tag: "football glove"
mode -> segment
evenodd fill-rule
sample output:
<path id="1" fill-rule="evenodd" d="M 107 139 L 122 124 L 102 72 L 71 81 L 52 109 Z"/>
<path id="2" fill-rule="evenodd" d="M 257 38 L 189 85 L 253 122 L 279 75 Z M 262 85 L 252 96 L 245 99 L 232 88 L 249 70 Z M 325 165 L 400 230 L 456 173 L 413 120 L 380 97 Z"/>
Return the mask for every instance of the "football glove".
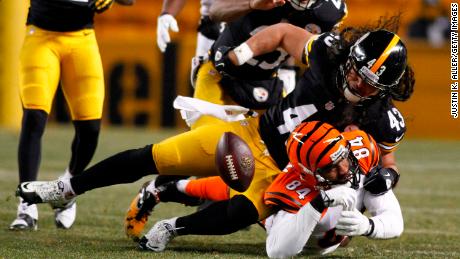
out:
<path id="1" fill-rule="evenodd" d="M 170 41 L 169 29 L 170 29 L 175 32 L 179 31 L 178 25 L 176 19 L 171 15 L 166 13 L 159 16 L 157 22 L 157 44 L 161 52 L 165 52 L 167 45 L 171 40 Z"/>
<path id="2" fill-rule="evenodd" d="M 339 186 L 325 191 L 321 191 L 321 194 L 323 197 L 325 207 L 331 207 L 342 206 L 344 210 L 352 210 L 355 206 L 357 198 L 356 190 L 353 189 L 349 187 L 343 186 Z"/>
<path id="3" fill-rule="evenodd" d="M 222 74 L 226 74 L 229 70 L 230 69 L 235 66 L 231 61 L 229 58 L 228 54 L 232 49 L 233 51 L 233 47 L 225 46 L 219 46 L 215 52 L 213 57 L 215 69 L 220 73 Z"/>
<path id="4" fill-rule="evenodd" d="M 364 182 L 364 189 L 372 194 L 377 195 L 381 195 L 385 193 L 394 187 L 398 181 L 400 176 L 394 169 L 390 168 L 384 168 L 380 166 L 377 166 L 370 171 L 367 175 Z"/>
<path id="5" fill-rule="evenodd" d="M 351 236 L 369 235 L 372 234 L 374 228 L 374 224 L 372 220 L 368 218 L 359 211 L 355 209 L 351 211 L 342 211 L 341 216 L 338 220 L 336 227 L 336 232 L 338 235 Z"/>
<path id="6" fill-rule="evenodd" d="M 89 7 L 94 11 L 98 13 L 101 13 L 109 9 L 112 5 L 114 0 L 90 0 L 89 3 Z"/>

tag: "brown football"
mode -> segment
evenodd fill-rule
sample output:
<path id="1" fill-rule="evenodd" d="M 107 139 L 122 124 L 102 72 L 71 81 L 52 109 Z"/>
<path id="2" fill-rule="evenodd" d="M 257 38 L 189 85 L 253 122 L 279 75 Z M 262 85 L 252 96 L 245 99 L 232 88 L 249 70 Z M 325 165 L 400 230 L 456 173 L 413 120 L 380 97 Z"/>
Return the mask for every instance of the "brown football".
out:
<path id="1" fill-rule="evenodd" d="M 216 150 L 215 162 L 221 177 L 228 186 L 239 192 L 243 192 L 247 190 L 253 178 L 255 169 L 255 161 L 251 150 L 245 141 L 235 134 L 231 132 L 225 132 L 219 140 Z"/>

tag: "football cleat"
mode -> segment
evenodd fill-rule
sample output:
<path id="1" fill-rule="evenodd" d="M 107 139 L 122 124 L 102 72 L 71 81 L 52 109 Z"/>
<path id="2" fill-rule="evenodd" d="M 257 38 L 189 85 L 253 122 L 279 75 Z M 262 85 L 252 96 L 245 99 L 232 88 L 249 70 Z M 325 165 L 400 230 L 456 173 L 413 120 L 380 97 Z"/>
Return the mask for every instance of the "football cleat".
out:
<path id="1" fill-rule="evenodd" d="M 126 235 L 136 241 L 138 241 L 142 231 L 144 228 L 153 209 L 160 201 L 157 194 L 156 189 L 154 186 L 154 181 L 149 181 L 144 183 L 139 192 L 136 196 L 132 201 L 128 210 L 125 216 L 125 220 L 124 227 Z M 151 185 L 150 187 L 154 189 L 154 192 L 151 192 L 146 189 Z"/>
<path id="2" fill-rule="evenodd" d="M 167 244 L 175 237 L 177 236 L 175 225 L 175 221 L 177 218 L 171 219 L 158 221 L 147 234 L 140 239 L 139 243 L 139 247 L 144 250 L 149 250 L 157 252 L 161 252 L 165 249 Z"/>
<path id="3" fill-rule="evenodd" d="M 20 200 L 17 211 L 17 218 L 13 221 L 9 227 L 10 230 L 20 230 L 18 231 L 27 230 L 37 230 L 38 212 L 37 207 L 35 204 L 29 205 L 24 202 L 22 198 L 20 198 Z"/>
<path id="4" fill-rule="evenodd" d="M 16 196 L 22 197 L 26 203 L 30 204 L 43 203 L 49 203 L 53 206 L 64 206 L 75 196 L 71 191 L 64 191 L 70 189 L 64 185 L 66 181 L 58 180 L 54 181 L 38 181 L 26 182 L 19 184 L 16 192 Z"/>
<path id="5" fill-rule="evenodd" d="M 74 197 L 68 202 L 67 203 L 60 206 L 54 206 L 52 205 L 55 215 L 55 224 L 57 228 L 65 229 L 69 229 L 73 224 L 75 222 L 76 216 L 76 198 Z M 66 169 L 63 175 L 62 175 L 57 179 L 63 181 L 65 185 L 66 182 L 70 184 L 70 179 L 74 176 L 70 173 L 69 169 Z"/>
<path id="6" fill-rule="evenodd" d="M 57 228 L 65 229 L 69 229 L 73 224 L 75 222 L 76 216 L 76 199 L 74 198 L 69 202 L 65 205 L 61 207 L 53 207 L 55 214 L 55 224 Z"/>

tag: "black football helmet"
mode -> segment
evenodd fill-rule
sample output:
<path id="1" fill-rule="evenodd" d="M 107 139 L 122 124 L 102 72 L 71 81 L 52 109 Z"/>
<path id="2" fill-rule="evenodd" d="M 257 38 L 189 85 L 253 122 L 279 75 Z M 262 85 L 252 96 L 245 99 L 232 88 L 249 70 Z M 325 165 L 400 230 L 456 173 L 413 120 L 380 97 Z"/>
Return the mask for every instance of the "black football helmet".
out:
<path id="1" fill-rule="evenodd" d="M 391 89 L 397 86 L 400 80 L 403 75 L 407 65 L 407 50 L 404 44 L 401 40 L 398 35 L 386 30 L 378 30 L 367 33 L 361 37 L 351 46 L 349 55 L 344 68 L 341 69 L 344 82 L 343 87 L 345 92 L 350 92 L 345 77 L 349 70 L 354 68 L 363 80 L 370 85 L 381 90 L 378 96 L 382 97 L 389 93 Z M 362 99 L 370 99 L 365 97 L 357 96 Z"/>

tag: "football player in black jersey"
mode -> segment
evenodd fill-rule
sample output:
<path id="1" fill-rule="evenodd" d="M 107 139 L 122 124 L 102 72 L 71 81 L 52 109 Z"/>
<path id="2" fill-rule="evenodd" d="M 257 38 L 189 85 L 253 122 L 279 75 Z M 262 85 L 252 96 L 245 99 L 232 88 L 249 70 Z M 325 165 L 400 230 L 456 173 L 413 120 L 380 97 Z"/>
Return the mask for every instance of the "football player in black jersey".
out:
<path id="1" fill-rule="evenodd" d="M 208 61 L 203 64 L 198 71 L 195 86 L 194 97 L 217 104 L 237 104 L 250 109 L 265 109 L 278 102 L 282 95 L 283 82 L 277 77 L 277 71 L 281 64 L 288 58 L 288 54 L 280 48 L 250 60 L 244 65 L 230 69 L 216 67 L 216 50 L 221 46 L 237 46 L 246 40 L 258 31 L 268 26 L 281 22 L 289 23 L 304 29 L 310 26 L 316 26 L 322 31 L 329 31 L 346 17 L 347 10 L 344 1 L 311 1 L 312 4 L 299 7 L 292 0 L 280 6 L 284 1 L 266 0 L 241 0 L 235 1 L 215 0 L 210 10 L 210 18 L 215 21 L 227 21 L 226 26 L 211 48 Z M 219 122 L 208 116 L 204 116 L 193 125 L 192 129 L 211 122 Z"/>
<path id="2" fill-rule="evenodd" d="M 269 115 L 263 117 L 261 123 L 261 130 L 262 136 L 273 136 L 277 134 L 285 134 L 291 131 L 291 127 L 297 125 L 296 121 L 311 120 L 319 115 L 322 120 L 332 123 L 343 129 L 347 127 L 359 127 L 375 137 L 383 154 L 382 163 L 386 169 L 384 175 L 390 174 L 392 185 L 396 184 L 399 177 L 392 152 L 396 149 L 406 130 L 404 119 L 398 109 L 392 104 L 392 97 L 400 100 L 409 98 L 410 93 L 403 97 L 397 93 L 402 89 L 412 92 L 415 83 L 412 69 L 405 64 L 406 51 L 405 47 L 398 37 L 387 31 L 369 33 L 367 29 L 344 31 L 340 36 L 333 33 L 325 33 L 318 36 L 312 36 L 307 32 L 299 34 L 300 30 L 294 26 L 279 24 L 259 34 L 228 53 L 228 48 L 222 47 L 223 51 L 227 51 L 228 55 L 222 54 L 221 65 L 231 67 L 242 63 L 243 52 L 247 46 L 252 55 L 258 56 L 281 46 L 292 55 L 310 66 L 298 83 L 296 90 L 274 109 L 268 111 Z M 270 153 L 280 165 L 286 164 L 285 153 L 269 147 L 281 146 L 283 143 L 268 145 Z M 390 27 L 398 24 L 399 17 L 396 16 L 381 25 Z M 374 41 L 380 44 L 373 44 L 370 51 L 363 53 L 361 45 Z M 367 40 L 357 44 L 353 43 L 358 35 Z M 280 138 L 270 138 L 266 137 L 265 142 L 277 142 Z M 280 122 L 284 122 L 276 128 L 265 126 Z M 305 96 L 316 99 L 313 107 Z M 390 64 L 390 55 L 400 58 Z M 401 52 L 388 52 L 391 47 Z M 352 38 L 351 42 L 345 39 Z M 379 55 L 382 51 L 385 55 Z M 250 46 L 254 46 L 254 51 Z"/>
<path id="3" fill-rule="evenodd" d="M 31 0 L 27 20 L 27 30 L 20 58 L 20 95 L 23 107 L 23 115 L 18 154 L 19 177 L 20 183 L 37 179 L 41 155 L 41 140 L 56 90 L 60 81 L 71 115 L 75 130 L 75 134 L 72 144 L 70 161 L 67 169 L 62 177 L 71 177 L 82 172 L 90 161 L 96 148 L 100 126 L 104 95 L 103 69 L 93 27 L 93 18 L 95 13 L 100 13 L 108 9 L 114 0 Z M 11 230 L 37 229 L 38 212 L 36 205 L 29 206 L 20 199 L 17 212 L 17 217 L 10 226 Z M 70 202 L 64 206 L 55 207 L 55 222 L 57 227 L 66 229 L 72 226 L 75 219 L 76 207 L 75 202 Z M 127 5 L 132 4 L 133 0 L 115 0 L 120 3 Z"/>
<path id="4" fill-rule="evenodd" d="M 283 66 L 288 57 L 287 53 L 282 50 L 276 50 L 263 56 L 257 57 L 234 71 L 214 68 L 215 49 L 221 46 L 235 46 L 240 44 L 256 32 L 267 26 L 283 21 L 303 28 L 315 33 L 329 31 L 338 26 L 347 15 L 347 8 L 344 0 L 328 1 L 292 1 L 288 2 L 275 0 L 239 0 L 235 1 L 219 0 L 214 0 L 208 11 L 210 0 L 202 0 L 201 13 L 209 16 L 215 24 L 204 23 L 201 29 L 209 28 L 207 32 L 200 31 L 207 38 L 216 40 L 210 51 L 211 55 L 206 54 L 203 62 L 193 74 L 195 88 L 194 97 L 203 100 L 218 104 L 232 104 L 236 103 L 244 107 L 263 110 L 278 102 L 282 95 L 283 86 L 287 92 L 292 91 L 295 80 L 295 72 Z M 157 40 L 159 47 L 163 51 L 169 39 L 169 33 L 162 31 L 177 24 L 173 17 L 182 6 L 184 1 L 172 1 L 164 0 L 162 14 L 159 18 L 158 23 Z M 192 129 L 211 123 L 217 123 L 221 121 L 211 116 L 203 116 L 192 125 Z M 228 22 L 220 36 L 216 39 L 215 22 Z M 156 180 L 155 184 L 165 183 L 177 177 L 161 176 Z M 197 53 L 202 54 L 203 49 L 197 49 Z"/>
<path id="5" fill-rule="evenodd" d="M 273 49 L 280 45 L 296 58 L 308 62 L 310 72 L 304 76 L 312 78 L 312 85 L 297 89 L 277 104 L 269 108 L 261 117 L 226 123 L 209 124 L 167 139 L 159 143 L 121 152 L 102 161 L 70 179 L 60 179 L 48 182 L 31 182 L 19 184 L 17 193 L 28 202 L 33 203 L 47 202 L 62 203 L 77 195 L 96 188 L 122 183 L 132 182 L 150 174 L 171 175 L 189 175 L 206 176 L 217 175 L 214 159 L 216 145 L 223 132 L 232 132 L 240 136 L 250 147 L 254 156 L 256 173 L 248 190 L 243 193 L 232 191 L 231 199 L 214 203 L 205 209 L 189 215 L 164 221 L 140 240 L 140 247 L 160 252 L 174 236 L 193 234 L 212 235 L 229 234 L 265 218 L 273 212 L 263 202 L 264 191 L 284 167 L 288 161 L 286 153 L 280 152 L 285 149 L 284 143 L 293 129 L 303 121 L 318 119 L 333 121 L 336 106 L 341 99 L 358 104 L 362 104 L 384 98 L 387 92 L 403 83 L 412 82 L 405 77 L 413 74 L 407 72 L 407 50 L 398 36 L 381 28 L 375 31 L 366 30 L 355 34 L 343 41 L 328 33 L 316 36 L 294 26 L 286 24 L 277 24 L 262 31 L 245 43 L 246 47 L 235 48 L 233 52 L 222 53 L 223 66 L 235 66 L 233 61 L 243 65 L 248 57 Z M 376 170 L 375 185 L 369 184 L 369 191 L 377 194 L 391 188 L 392 173 L 387 169 Z M 343 50 L 337 52 L 336 43 L 343 43 Z M 234 55 L 240 51 L 253 52 L 242 56 Z M 291 37 L 295 37 L 293 42 L 284 42 Z M 380 126 L 377 121 L 371 121 L 376 127 Z M 332 98 L 320 98 L 324 95 Z"/>

